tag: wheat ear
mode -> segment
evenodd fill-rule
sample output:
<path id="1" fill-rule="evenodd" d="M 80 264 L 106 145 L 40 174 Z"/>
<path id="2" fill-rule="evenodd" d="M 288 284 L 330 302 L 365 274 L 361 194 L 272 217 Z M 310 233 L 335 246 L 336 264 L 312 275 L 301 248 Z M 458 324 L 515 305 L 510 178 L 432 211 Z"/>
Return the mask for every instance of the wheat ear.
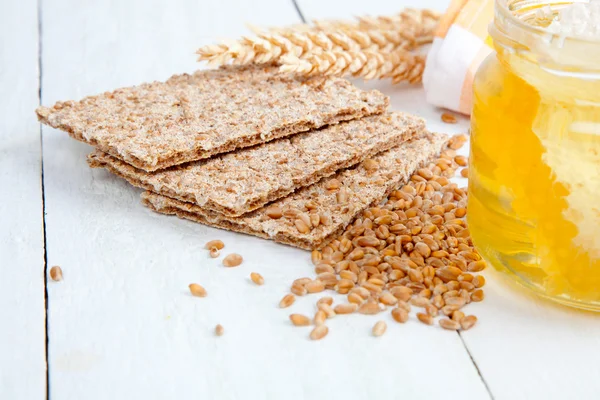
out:
<path id="1" fill-rule="evenodd" d="M 312 54 L 304 58 L 300 58 L 292 55 L 287 55 L 281 58 L 281 64 L 280 71 L 283 72 L 300 74 L 309 76 L 314 75 L 327 75 L 359 77 L 367 80 L 374 79 L 392 78 L 393 83 L 404 81 L 412 83 L 421 82 L 424 65 L 424 57 L 413 54 L 405 50 L 401 49 L 390 53 L 370 50 L 360 51 L 341 51 L 335 50 Z"/>

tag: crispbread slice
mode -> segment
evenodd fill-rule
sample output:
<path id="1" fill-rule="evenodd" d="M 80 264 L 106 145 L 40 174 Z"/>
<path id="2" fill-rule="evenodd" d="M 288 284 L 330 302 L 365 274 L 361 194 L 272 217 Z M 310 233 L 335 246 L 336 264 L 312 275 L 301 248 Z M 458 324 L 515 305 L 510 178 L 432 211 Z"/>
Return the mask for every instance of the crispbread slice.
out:
<path id="1" fill-rule="evenodd" d="M 51 108 L 41 107 L 36 110 L 39 120 L 43 123 L 68 132 L 73 138 L 86 142 L 107 153 L 145 171 L 154 171 L 184 163 L 208 158 L 215 155 L 328 125 L 384 112 L 388 104 L 388 98 L 378 91 L 362 91 L 343 79 L 331 77 L 317 77 L 309 78 L 277 73 L 277 66 L 226 66 L 220 69 L 173 76 L 165 82 L 154 82 L 120 89 L 77 101 L 58 102 Z"/>
<path id="2" fill-rule="evenodd" d="M 229 218 L 213 212 L 208 212 L 197 206 L 148 191 L 142 193 L 142 201 L 144 205 L 160 213 L 176 215 L 180 217 L 215 227 L 257 236 L 304 249 L 320 249 L 340 234 L 353 219 L 368 207 L 379 202 L 400 185 L 407 182 L 414 171 L 437 156 L 448 139 L 446 135 L 435 135 L 426 133 L 421 137 L 402 144 L 373 158 L 379 166 L 373 171 L 374 164 L 362 165 L 341 172 L 244 216 L 236 218 Z M 311 213 L 319 216 L 319 224 L 306 233 L 300 233 L 296 220 L 311 219 Z M 275 210 L 283 211 L 283 216 L 273 219 L 270 215 L 277 216 Z M 341 188 L 335 190 L 337 182 Z"/>
<path id="3" fill-rule="evenodd" d="M 333 174 L 338 170 L 352 166 L 368 158 L 408 140 L 424 129 L 424 120 L 401 113 L 389 113 L 347 122 L 257 146 L 174 168 L 150 173 L 136 169 L 130 165 L 99 151 L 90 154 L 88 160 L 91 167 L 103 167 L 124 178 L 134 185 L 169 197 L 196 204 L 206 211 L 213 211 L 231 217 L 239 216 L 257 209 L 270 202 L 288 195 L 299 188 L 313 184 L 322 178 Z"/>

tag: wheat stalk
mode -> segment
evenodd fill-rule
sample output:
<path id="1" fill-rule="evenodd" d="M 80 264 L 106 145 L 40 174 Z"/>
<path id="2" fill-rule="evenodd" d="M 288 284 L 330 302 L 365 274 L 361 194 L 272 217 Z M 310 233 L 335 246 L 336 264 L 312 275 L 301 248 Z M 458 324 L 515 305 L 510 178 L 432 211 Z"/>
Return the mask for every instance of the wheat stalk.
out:
<path id="1" fill-rule="evenodd" d="M 209 45 L 198 50 L 199 61 L 207 61 L 211 64 L 221 65 L 230 62 L 234 64 L 263 63 L 274 62 L 284 55 L 292 55 L 298 57 L 302 57 L 308 54 L 335 50 L 356 51 L 377 45 L 367 35 L 355 35 L 354 38 L 343 32 L 319 31 L 313 31 L 304 32 L 292 31 L 283 31 L 275 33 L 265 32 L 252 37 L 244 37 L 240 40 L 229 44 Z"/>
<path id="2" fill-rule="evenodd" d="M 391 78 L 394 84 L 405 80 L 411 83 L 421 82 L 424 65 L 424 58 L 402 49 L 389 53 L 371 50 L 359 51 L 343 51 L 335 50 L 312 54 L 304 58 L 291 55 L 285 55 L 279 60 L 282 64 L 280 68 L 281 72 L 301 74 L 309 76 L 314 75 L 327 75 L 361 77 L 365 80 Z"/>
<path id="3" fill-rule="evenodd" d="M 305 24 L 284 28 L 261 31 L 253 28 L 258 35 L 251 37 L 244 37 L 240 40 L 202 47 L 197 51 L 199 61 L 208 61 L 210 65 L 260 63 L 275 62 L 287 54 L 304 59 L 307 55 L 336 50 L 359 52 L 366 50 L 390 52 L 402 49 L 412 49 L 431 40 L 434 27 L 438 16 L 429 10 L 419 10 L 407 9 L 395 16 L 387 17 L 363 17 L 357 22 L 322 21 L 313 26 Z"/>
<path id="4" fill-rule="evenodd" d="M 205 46 L 197 51 L 199 61 L 205 61 L 214 66 L 229 64 L 243 65 L 253 63 L 279 63 L 281 72 L 290 72 L 308 75 L 318 74 L 361 77 L 365 79 L 391 78 L 393 82 L 407 81 L 414 83 L 421 81 L 424 64 L 424 58 L 408 51 L 432 40 L 434 30 L 439 19 L 439 15 L 429 10 L 406 9 L 394 16 L 360 17 L 355 21 L 316 21 L 314 25 L 302 24 L 264 30 L 251 27 L 256 35 L 214 45 Z"/>
<path id="5" fill-rule="evenodd" d="M 313 23 L 318 29 L 325 30 L 359 31 L 368 32 L 383 32 L 392 31 L 403 36 L 405 39 L 414 41 L 417 46 L 430 42 L 439 21 L 440 15 L 432 10 L 424 9 L 409 9 L 404 10 L 394 16 L 358 17 L 356 22 L 352 22 L 335 20 L 318 20 Z"/>

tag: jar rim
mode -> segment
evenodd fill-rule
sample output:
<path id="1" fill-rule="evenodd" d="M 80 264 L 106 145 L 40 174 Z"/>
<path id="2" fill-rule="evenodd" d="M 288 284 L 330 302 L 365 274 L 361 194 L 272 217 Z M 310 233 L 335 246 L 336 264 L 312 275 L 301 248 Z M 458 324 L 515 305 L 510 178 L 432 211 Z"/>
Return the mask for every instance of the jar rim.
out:
<path id="1" fill-rule="evenodd" d="M 535 17 L 535 12 L 544 6 L 549 6 L 554 11 L 577 2 L 584 2 L 588 0 L 495 0 L 494 15 L 494 20 L 490 27 L 489 32 L 494 41 L 496 49 L 500 52 L 514 53 L 556 71 L 591 72 L 597 75 L 600 71 L 600 40 L 591 38 L 573 36 L 552 32 L 547 28 L 529 23 L 528 19 Z"/>
<path id="2" fill-rule="evenodd" d="M 495 21 L 499 15 L 506 21 L 514 25 L 518 28 L 531 33 L 536 34 L 544 35 L 548 37 L 554 37 L 548 41 L 559 41 L 563 43 L 571 42 L 588 43 L 591 45 L 600 45 L 600 39 L 568 35 L 563 35 L 551 31 L 545 27 L 533 25 L 529 23 L 518 15 L 516 12 L 522 9 L 532 9 L 537 6 L 537 10 L 543 6 L 550 6 L 554 11 L 576 3 L 589 3 L 589 0 L 509 0 L 495 0 Z"/>

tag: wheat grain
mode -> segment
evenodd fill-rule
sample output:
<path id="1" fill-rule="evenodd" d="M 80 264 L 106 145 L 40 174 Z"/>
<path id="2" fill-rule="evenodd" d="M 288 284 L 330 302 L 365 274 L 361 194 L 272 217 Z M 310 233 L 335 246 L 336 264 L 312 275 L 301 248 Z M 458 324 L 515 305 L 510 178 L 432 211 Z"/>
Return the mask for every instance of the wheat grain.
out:
<path id="1" fill-rule="evenodd" d="M 49 273 L 51 279 L 56 282 L 60 281 L 63 279 L 63 275 L 61 267 L 57 266 L 52 266 Z"/>
<path id="2" fill-rule="evenodd" d="M 228 255 L 223 259 L 223 262 L 222 262 L 225 267 L 235 267 L 240 265 L 243 261 L 243 260 L 242 256 L 238 254 L 233 253 Z"/>
<path id="3" fill-rule="evenodd" d="M 196 297 L 206 297 L 207 293 L 205 289 L 201 285 L 194 283 L 193 283 L 189 285 L 189 289 L 191 294 Z"/>
<path id="4" fill-rule="evenodd" d="M 328 328 L 326 325 L 320 324 L 322 325 L 318 325 L 311 331 L 310 335 L 310 339 L 315 340 L 319 340 L 326 336 L 328 333 Z"/>
<path id="5" fill-rule="evenodd" d="M 259 273 L 253 272 L 250 275 L 251 281 L 258 285 L 263 285 L 264 283 L 264 279 Z"/>
<path id="6" fill-rule="evenodd" d="M 303 315 L 299 314 L 290 314 L 289 318 L 293 325 L 298 326 L 306 326 L 310 325 L 310 319 L 307 317 Z"/>
<path id="7" fill-rule="evenodd" d="M 385 322 L 383 321 L 379 321 L 377 322 L 376 322 L 372 329 L 372 332 L 374 336 L 378 337 L 383 335 L 387 329 L 387 326 Z"/>

